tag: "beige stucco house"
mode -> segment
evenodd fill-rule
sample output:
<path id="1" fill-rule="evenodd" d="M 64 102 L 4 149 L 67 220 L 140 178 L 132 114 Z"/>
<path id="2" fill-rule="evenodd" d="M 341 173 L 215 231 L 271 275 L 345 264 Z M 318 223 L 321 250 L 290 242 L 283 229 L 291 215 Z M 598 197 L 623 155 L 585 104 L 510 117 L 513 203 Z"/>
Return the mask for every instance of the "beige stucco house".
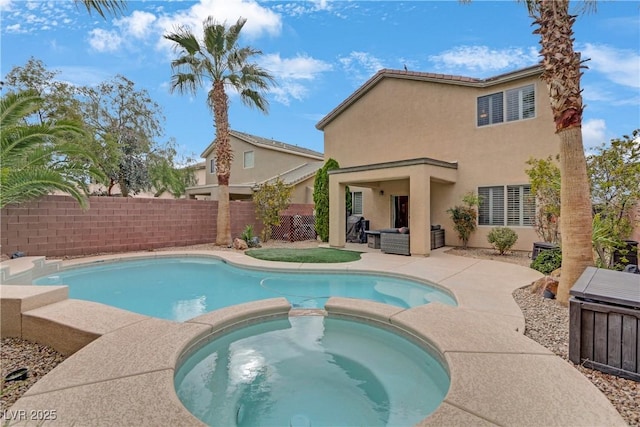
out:
<path id="1" fill-rule="evenodd" d="M 345 187 L 349 186 L 354 195 L 354 210 L 368 219 L 370 230 L 404 226 L 410 228 L 410 251 L 412 255 L 429 255 L 431 225 L 441 225 L 445 230 L 446 245 L 461 245 L 446 209 L 462 203 L 462 197 L 469 192 L 482 195 L 483 201 L 479 211 L 479 224 L 468 244 L 473 247 L 488 247 L 487 234 L 494 226 L 508 226 L 517 232 L 519 237 L 514 249 L 531 250 L 533 242 L 540 240 L 532 227 L 535 203 L 529 195 L 530 189 L 525 171 L 527 159 L 555 156 L 559 151 L 545 83 L 540 79 L 541 67 L 535 66 L 485 79 L 385 69 L 379 71 L 318 123 L 316 127 L 324 132 L 325 159 L 336 159 L 341 168 L 330 172 L 330 246 L 340 247 L 345 245 Z"/>
<path id="2" fill-rule="evenodd" d="M 250 199 L 257 186 L 279 177 L 286 183 L 294 187 L 290 203 L 313 203 L 313 188 L 316 172 L 323 166 L 323 154 L 309 149 L 237 131 L 230 130 L 230 143 L 235 156 L 231 167 L 229 191 L 231 200 Z M 191 198 L 204 198 L 216 200 L 218 185 L 215 170 L 215 164 L 214 143 L 211 143 L 200 156 L 205 158 L 206 171 L 204 184 L 188 188 L 187 195 Z"/>

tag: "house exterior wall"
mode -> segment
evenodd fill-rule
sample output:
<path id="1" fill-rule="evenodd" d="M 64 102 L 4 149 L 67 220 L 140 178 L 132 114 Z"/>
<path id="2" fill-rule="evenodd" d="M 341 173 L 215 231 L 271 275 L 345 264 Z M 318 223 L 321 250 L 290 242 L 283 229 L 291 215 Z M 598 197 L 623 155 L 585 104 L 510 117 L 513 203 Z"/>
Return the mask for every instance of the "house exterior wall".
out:
<path id="1" fill-rule="evenodd" d="M 325 158 L 335 158 L 342 168 L 425 157 L 458 164 L 458 174 L 455 184 L 432 181 L 430 211 L 432 224 L 440 224 L 446 229 L 446 245 L 460 245 L 446 210 L 461 202 L 464 194 L 471 191 L 476 193 L 479 186 L 527 184 L 526 161 L 530 158 L 544 158 L 558 153 L 559 149 L 545 84 L 535 75 L 481 88 L 437 82 L 389 78 L 384 78 L 324 126 Z M 528 85 L 535 84 L 535 118 L 478 127 L 476 114 L 477 97 Z M 409 183 L 401 179 L 380 183 L 379 187 L 363 194 L 364 215 L 372 220 L 372 228 L 386 228 L 390 222 L 390 208 L 387 195 L 400 195 L 408 189 Z M 511 227 L 520 235 L 514 249 L 531 250 L 533 242 L 539 240 L 532 227 Z M 494 226 L 480 226 L 468 242 L 471 247 L 488 247 L 487 234 Z M 384 199 L 379 196 L 379 189 L 384 190 Z"/>
<path id="2" fill-rule="evenodd" d="M 234 152 L 234 156 L 231 168 L 231 184 L 252 183 L 261 182 L 307 162 L 314 160 L 308 157 L 297 155 L 293 153 L 279 150 L 273 150 L 250 144 L 231 135 L 231 145 Z M 207 169 L 206 184 L 217 184 L 217 176 L 210 173 L 210 161 L 216 157 L 213 151 L 207 155 Z M 245 169 L 243 162 L 243 153 L 246 151 L 254 151 L 254 167 Z"/>
<path id="3" fill-rule="evenodd" d="M 298 204 L 314 204 L 313 195 L 314 187 L 315 175 L 314 175 L 296 184 L 292 192 L 291 199 L 291 203 Z"/>

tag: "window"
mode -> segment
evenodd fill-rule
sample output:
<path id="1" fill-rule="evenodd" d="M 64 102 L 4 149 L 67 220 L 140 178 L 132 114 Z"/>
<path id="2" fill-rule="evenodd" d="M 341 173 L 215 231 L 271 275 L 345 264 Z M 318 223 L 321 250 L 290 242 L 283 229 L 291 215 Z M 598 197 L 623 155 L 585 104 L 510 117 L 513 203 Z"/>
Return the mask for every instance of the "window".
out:
<path id="1" fill-rule="evenodd" d="M 535 201 L 531 194 L 530 185 L 513 185 L 511 186 L 502 186 L 482 187 L 478 188 L 478 193 L 482 199 L 479 208 L 479 217 L 478 221 L 479 225 L 504 226 L 529 226 L 533 225 L 535 214 Z"/>
<path id="2" fill-rule="evenodd" d="M 498 93 L 480 97 L 478 99 L 478 126 L 499 123 L 503 122 L 503 98 L 502 92 Z"/>
<path id="3" fill-rule="evenodd" d="M 363 193 L 361 192 L 352 192 L 352 214 L 357 215 L 362 215 L 363 213 L 362 197 Z"/>
<path id="4" fill-rule="evenodd" d="M 243 160 L 244 168 L 246 169 L 255 167 L 254 166 L 254 151 L 245 151 L 243 154 Z"/>
<path id="5" fill-rule="evenodd" d="M 535 88 L 532 83 L 531 85 L 526 86 L 509 90 L 505 92 L 500 92 L 480 97 L 477 98 L 477 126 L 482 126 L 504 122 L 504 116 L 506 115 L 507 122 L 526 119 L 535 117 Z"/>
<path id="6" fill-rule="evenodd" d="M 525 86 L 525 87 L 509 90 L 506 93 L 507 113 L 507 121 L 512 121 L 533 118 L 535 115 L 535 104 L 534 85 Z"/>
<path id="7" fill-rule="evenodd" d="M 479 208 L 479 225 L 504 225 L 504 186 L 497 186 L 495 187 L 480 187 L 478 190 L 478 194 L 481 198 L 481 202 Z"/>
<path id="8" fill-rule="evenodd" d="M 210 162 L 210 174 L 215 174 L 216 172 L 216 163 L 215 159 L 211 159 Z"/>
<path id="9" fill-rule="evenodd" d="M 507 225 L 518 226 L 529 226 L 533 225 L 535 214 L 535 202 L 533 199 L 529 185 L 522 185 L 518 186 L 507 186 Z"/>

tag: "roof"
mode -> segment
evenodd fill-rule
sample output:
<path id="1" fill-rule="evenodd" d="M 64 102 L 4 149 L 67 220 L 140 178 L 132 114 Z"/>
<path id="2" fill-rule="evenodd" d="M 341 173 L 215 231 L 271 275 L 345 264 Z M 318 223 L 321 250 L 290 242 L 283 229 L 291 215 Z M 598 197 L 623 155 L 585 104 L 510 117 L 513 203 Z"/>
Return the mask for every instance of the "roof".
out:
<path id="1" fill-rule="evenodd" d="M 323 160 L 324 155 L 322 153 L 295 145 L 289 144 L 271 139 L 265 138 L 234 130 L 229 130 L 230 135 L 236 138 L 255 146 L 277 151 L 280 151 L 306 157 L 316 160 Z M 201 157 L 206 158 L 213 150 L 215 144 L 215 140 L 205 149 L 201 155 Z"/>
<path id="2" fill-rule="evenodd" d="M 323 161 L 316 161 L 312 162 L 305 163 L 294 168 L 277 176 L 275 176 L 262 182 L 267 182 L 272 181 L 280 177 L 285 184 L 290 185 L 294 185 L 305 180 L 312 176 L 315 176 L 318 170 L 322 168 L 323 164 Z"/>
<path id="3" fill-rule="evenodd" d="M 384 79 L 388 78 L 404 80 L 422 81 L 473 87 L 484 88 L 514 80 L 532 76 L 542 73 L 542 65 L 536 65 L 485 79 L 481 79 L 461 76 L 419 72 L 401 70 L 383 69 L 380 70 L 315 125 L 317 129 L 322 130 L 334 119 Z"/>

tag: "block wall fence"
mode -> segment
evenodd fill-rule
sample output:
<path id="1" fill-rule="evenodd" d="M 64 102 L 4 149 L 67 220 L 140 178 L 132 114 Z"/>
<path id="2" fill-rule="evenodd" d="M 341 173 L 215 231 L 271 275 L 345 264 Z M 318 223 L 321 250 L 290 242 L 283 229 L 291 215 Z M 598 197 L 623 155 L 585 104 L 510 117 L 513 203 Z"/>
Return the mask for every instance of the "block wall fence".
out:
<path id="1" fill-rule="evenodd" d="M 216 236 L 217 201 L 177 199 L 90 197 L 90 208 L 84 212 L 73 198 L 66 196 L 47 196 L 38 200 L 14 206 L 7 206 L 0 211 L 0 251 L 7 256 L 19 251 L 28 256 L 44 256 L 57 257 L 147 250 L 165 247 L 182 246 L 215 242 Z M 249 201 L 230 201 L 231 237 L 239 237 L 247 224 L 252 224 L 256 236 L 264 226 L 256 218 L 254 204 Z M 295 204 L 286 209 L 288 214 L 306 215 L 313 212 L 313 205 Z"/>

